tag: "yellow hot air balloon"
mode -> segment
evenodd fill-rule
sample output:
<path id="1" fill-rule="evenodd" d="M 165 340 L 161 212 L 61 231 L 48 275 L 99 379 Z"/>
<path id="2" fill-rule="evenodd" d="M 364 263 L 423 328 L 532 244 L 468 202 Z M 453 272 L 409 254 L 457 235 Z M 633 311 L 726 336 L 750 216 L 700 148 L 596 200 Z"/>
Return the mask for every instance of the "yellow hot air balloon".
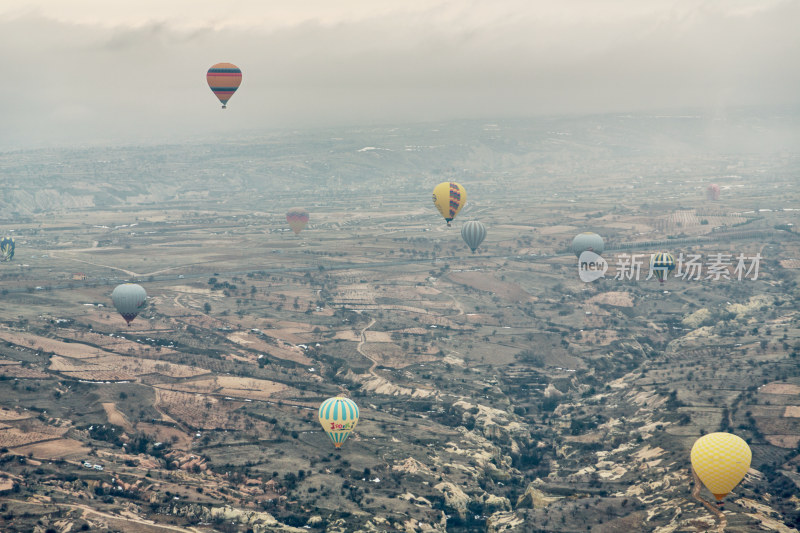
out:
<path id="1" fill-rule="evenodd" d="M 720 501 L 743 479 L 750 466 L 752 455 L 750 448 L 744 440 L 733 434 L 721 432 L 715 432 L 699 438 L 694 444 L 691 451 L 691 463 L 696 474 L 710 492 Z"/>
<path id="2" fill-rule="evenodd" d="M 356 404 L 351 400 L 341 396 L 326 399 L 320 406 L 319 411 L 319 421 L 325 431 L 331 439 L 335 447 L 339 449 L 349 435 L 356 426 L 359 418 L 359 410 Z"/>
<path id="3" fill-rule="evenodd" d="M 448 226 L 468 200 L 464 187 L 455 182 L 444 182 L 437 185 L 433 191 L 433 200 L 434 204 L 446 221 Z"/>

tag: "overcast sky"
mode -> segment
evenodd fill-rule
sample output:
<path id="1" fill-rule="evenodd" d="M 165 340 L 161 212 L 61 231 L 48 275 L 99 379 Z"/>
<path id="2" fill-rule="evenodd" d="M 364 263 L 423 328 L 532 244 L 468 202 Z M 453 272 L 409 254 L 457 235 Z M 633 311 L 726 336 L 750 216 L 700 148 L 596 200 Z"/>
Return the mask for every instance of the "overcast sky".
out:
<path id="1" fill-rule="evenodd" d="M 234 132 L 264 129 L 423 121 L 456 118 L 497 118 L 546 114 L 612 112 L 697 107 L 714 112 L 732 105 L 800 105 L 800 0 L 498 0 L 492 1 L 396 0 L 230 0 L 219 2 L 191 0 L 1 0 L 0 5 L 0 62 L 7 78 L 0 88 L 3 122 L 0 131 L 0 149 L 53 145 L 179 141 L 196 134 L 223 137 Z M 233 62 L 243 70 L 243 83 L 224 112 L 204 81 L 207 69 L 216 62 Z"/>

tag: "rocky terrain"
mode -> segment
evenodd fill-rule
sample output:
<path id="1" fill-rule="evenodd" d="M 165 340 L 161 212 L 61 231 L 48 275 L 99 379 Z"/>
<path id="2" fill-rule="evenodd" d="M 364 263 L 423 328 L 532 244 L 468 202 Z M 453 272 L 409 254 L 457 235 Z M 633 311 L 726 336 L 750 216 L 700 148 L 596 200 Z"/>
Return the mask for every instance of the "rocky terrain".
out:
<path id="1" fill-rule="evenodd" d="M 698 142 L 697 124 L 678 119 L 592 117 L 532 123 L 458 123 L 297 134 L 232 143 L 0 153 L 4 190 L 1 232 L 16 235 L 16 257 L 0 266 L 0 519 L 3 531 L 254 531 L 441 531 L 796 531 L 800 521 L 800 369 L 798 197 L 796 153 L 732 152 Z M 721 429 L 744 437 L 754 453 L 750 472 L 720 508 L 692 476 L 688 452 L 698 436 Z M 662 252 L 651 243 L 676 243 L 670 253 L 701 256 L 707 269 L 717 253 L 733 257 L 721 278 L 646 280 L 646 263 L 640 280 L 622 277 L 624 257 Z M 351 397 L 362 410 L 358 427 L 338 451 L 318 425 L 316 409 L 322 400 L 338 393 Z M 619 247 L 604 254 L 610 266 L 604 278 L 584 284 L 568 247 L 574 234 L 594 230 Z M 455 178 L 468 189 L 469 203 L 449 230 L 429 203 L 433 184 Z M 148 291 L 149 305 L 128 329 L 113 309 L 109 294 L 123 280 L 139 282 Z M 474 256 L 460 239 L 459 222 L 481 220 L 488 228 L 487 240 Z M 311 212 L 310 225 L 297 237 L 288 230 L 282 213 L 298 204 Z M 758 272 L 735 272 L 737 255 L 761 258 Z M 710 205 L 703 193 L 710 179 L 722 185 L 721 200 Z M 662 135 L 675 137 L 669 151 L 657 142 Z M 746 116 L 734 118 L 741 131 L 751 124 Z"/>

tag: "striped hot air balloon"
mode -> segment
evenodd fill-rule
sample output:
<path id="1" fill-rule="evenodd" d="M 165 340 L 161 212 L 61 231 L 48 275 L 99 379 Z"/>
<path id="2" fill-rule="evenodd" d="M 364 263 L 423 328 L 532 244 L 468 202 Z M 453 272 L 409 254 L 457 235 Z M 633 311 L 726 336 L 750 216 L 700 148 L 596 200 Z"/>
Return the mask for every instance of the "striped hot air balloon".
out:
<path id="1" fill-rule="evenodd" d="M 473 253 L 486 237 L 486 228 L 480 221 L 468 221 L 462 226 L 461 233 L 462 237 L 466 243 L 471 249 Z"/>
<path id="2" fill-rule="evenodd" d="M 451 222 L 466 203 L 467 199 L 467 195 L 464 187 L 455 182 L 444 182 L 437 185 L 433 191 L 433 200 L 434 204 L 440 213 L 446 220 L 447 226 L 451 226 Z"/>
<path id="3" fill-rule="evenodd" d="M 126 321 L 129 327 L 134 318 L 145 308 L 147 295 L 145 289 L 137 284 L 127 283 L 117 286 L 112 293 L 112 300 L 117 310 Z"/>
<path id="4" fill-rule="evenodd" d="M 0 242 L 0 261 L 9 261 L 13 259 L 15 250 L 15 241 L 13 237 L 5 236 Z"/>
<path id="5" fill-rule="evenodd" d="M 751 464 L 752 453 L 746 442 L 738 436 L 723 432 L 714 432 L 701 437 L 694 443 L 690 454 L 692 467 L 699 478 L 706 487 L 715 497 L 720 503 L 726 495 L 734 489 L 744 477 Z"/>
<path id="6" fill-rule="evenodd" d="M 674 257 L 669 253 L 663 252 L 661 253 L 657 253 L 652 256 L 651 255 L 650 268 L 655 276 L 661 283 L 665 282 L 669 272 L 675 268 L 675 264 Z"/>
<path id="7" fill-rule="evenodd" d="M 319 408 L 319 421 L 325 431 L 331 439 L 336 448 L 340 448 L 349 435 L 356 427 L 359 417 L 359 410 L 356 404 L 351 400 L 341 396 L 326 399 Z"/>
<path id="8" fill-rule="evenodd" d="M 288 224 L 295 234 L 299 234 L 307 224 L 309 220 L 309 215 L 308 211 L 302 208 L 292 208 L 287 212 L 286 217 Z"/>
<path id="9" fill-rule="evenodd" d="M 207 73 L 207 82 L 212 91 L 222 104 L 222 108 L 226 110 L 226 104 L 241 84 L 242 78 L 241 70 L 236 66 L 230 63 L 219 63 L 212 66 Z"/>

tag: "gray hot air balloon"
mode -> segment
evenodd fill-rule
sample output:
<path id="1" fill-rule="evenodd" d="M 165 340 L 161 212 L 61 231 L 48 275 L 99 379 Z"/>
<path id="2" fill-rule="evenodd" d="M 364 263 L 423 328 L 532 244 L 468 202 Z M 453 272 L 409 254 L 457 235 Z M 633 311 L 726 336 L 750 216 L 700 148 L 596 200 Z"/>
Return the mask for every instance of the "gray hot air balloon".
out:
<path id="1" fill-rule="evenodd" d="M 112 291 L 112 300 L 117 310 L 126 321 L 129 327 L 136 316 L 144 309 L 147 297 L 145 289 L 137 284 L 126 283 L 118 286 Z"/>
<path id="2" fill-rule="evenodd" d="M 592 232 L 586 232 L 578 234 L 573 240 L 571 247 L 577 258 L 585 251 L 591 251 L 599 255 L 603 254 L 604 248 L 604 242 L 601 236 Z"/>
<path id="3" fill-rule="evenodd" d="M 462 226 L 461 233 L 464 240 L 474 253 L 478 247 L 486 237 L 486 228 L 481 222 L 475 221 L 468 221 Z"/>

